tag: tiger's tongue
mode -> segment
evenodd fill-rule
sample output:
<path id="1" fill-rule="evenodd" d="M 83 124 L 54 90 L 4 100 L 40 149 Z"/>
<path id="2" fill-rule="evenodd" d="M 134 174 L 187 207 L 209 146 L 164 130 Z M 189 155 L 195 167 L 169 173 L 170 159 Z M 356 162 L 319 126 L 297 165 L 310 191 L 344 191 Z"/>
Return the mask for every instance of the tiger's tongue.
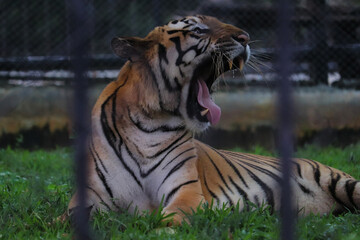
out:
<path id="1" fill-rule="evenodd" d="M 209 90 L 206 84 L 203 80 L 198 80 L 198 86 L 199 88 L 197 98 L 199 104 L 204 108 L 209 110 L 206 116 L 210 123 L 213 125 L 217 124 L 219 122 L 221 114 L 221 110 L 219 106 L 216 105 L 213 101 L 210 96 Z"/>

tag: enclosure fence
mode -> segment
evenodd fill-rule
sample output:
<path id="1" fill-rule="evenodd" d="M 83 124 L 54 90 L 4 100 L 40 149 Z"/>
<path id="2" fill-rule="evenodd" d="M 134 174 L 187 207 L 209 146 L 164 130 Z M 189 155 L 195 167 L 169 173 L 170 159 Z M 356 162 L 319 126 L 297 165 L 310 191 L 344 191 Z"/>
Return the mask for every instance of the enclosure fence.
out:
<path id="1" fill-rule="evenodd" d="M 269 63 L 265 66 L 259 66 L 259 71 L 265 74 L 276 69 L 276 76 L 273 80 L 278 84 L 278 108 L 279 150 L 282 160 L 281 239 L 288 240 L 294 239 L 295 218 L 292 212 L 290 176 L 292 149 L 293 112 L 291 90 L 292 84 L 297 81 L 310 85 L 325 84 L 344 87 L 348 86 L 358 88 L 360 76 L 359 66 L 360 52 L 360 5 L 346 6 L 327 5 L 325 0 L 305 0 L 295 5 L 286 0 L 274 1 L 258 1 L 264 4 L 252 5 L 248 0 L 238 3 L 234 1 L 166 0 L 138 0 L 128 1 L 106 0 L 56 0 L 52 1 L 44 0 L 23 1 L 19 0 L 3 0 L 0 15 L 0 80 L 5 81 L 21 78 L 27 80 L 50 79 L 74 79 L 74 118 L 76 137 L 75 146 L 76 178 L 79 196 L 79 209 L 75 213 L 76 231 L 78 239 L 90 239 L 91 235 L 85 208 L 86 194 L 86 171 L 87 167 L 85 143 L 89 132 L 87 102 L 87 89 L 90 71 L 107 71 L 114 69 L 118 70 L 124 63 L 111 54 L 109 44 L 112 38 L 119 35 L 130 36 L 143 36 L 155 26 L 164 24 L 170 19 L 180 15 L 191 15 L 195 13 L 213 15 L 224 21 L 239 26 L 252 34 L 252 39 L 262 40 L 253 43 L 259 51 L 261 60 Z M 107 72 L 102 75 L 98 72 L 92 77 L 114 79 L 112 72 Z M 276 59 L 277 64 L 272 69 L 272 62 L 268 59 Z"/>
<path id="2" fill-rule="evenodd" d="M 87 174 L 86 147 L 90 124 L 87 118 L 88 116 L 87 88 L 88 84 L 86 73 L 88 66 L 88 58 L 87 54 L 89 49 L 90 33 L 90 19 L 93 17 L 83 12 L 83 10 L 86 6 L 84 1 L 80 0 L 79 1 L 67 0 L 70 18 L 69 19 L 72 27 L 71 32 L 71 48 L 73 53 L 72 60 L 75 81 L 74 88 L 75 101 L 74 104 L 74 123 L 77 136 L 75 142 L 75 159 L 76 179 L 78 195 L 78 199 L 77 199 L 79 208 L 74 213 L 74 221 L 76 228 L 77 237 L 80 239 L 91 239 L 90 230 L 88 223 L 88 218 L 85 207 L 86 204 Z"/>
<path id="3" fill-rule="evenodd" d="M 230 0 L 213 0 L 209 1 L 197 0 L 176 0 L 172 1 L 162 0 L 87 0 L 82 11 L 92 16 L 91 29 L 91 38 L 89 44 L 89 70 L 101 70 L 118 69 L 123 64 L 111 52 L 109 44 L 111 39 L 115 36 L 144 36 L 155 26 L 164 24 L 178 16 L 198 14 L 213 15 L 226 22 L 239 26 L 251 34 L 251 46 L 260 52 L 259 57 L 263 62 L 269 62 L 263 66 L 259 66 L 258 70 L 264 74 L 268 82 L 274 79 L 272 73 L 272 63 L 268 58 L 275 58 L 276 32 L 276 0 L 244 0 L 240 1 Z M 343 87 L 349 86 L 359 88 L 360 30 L 360 2 L 356 0 L 337 1 L 315 0 L 299 0 L 294 2 L 294 10 L 290 20 L 292 30 L 290 38 L 293 42 L 295 63 L 293 75 L 290 79 L 294 82 L 306 85 L 326 84 Z M 44 79 L 68 79 L 72 77 L 67 71 L 70 67 L 71 46 L 70 39 L 72 28 L 69 18 L 70 10 L 67 1 L 59 0 L 50 1 L 44 0 L 23 1 L 19 0 L 2 0 L 0 32 L 0 77 L 3 81 L 11 79 L 26 79 L 31 80 Z M 95 72 L 91 77 L 112 79 L 116 74 Z M 247 80 L 253 80 L 249 74 Z"/>

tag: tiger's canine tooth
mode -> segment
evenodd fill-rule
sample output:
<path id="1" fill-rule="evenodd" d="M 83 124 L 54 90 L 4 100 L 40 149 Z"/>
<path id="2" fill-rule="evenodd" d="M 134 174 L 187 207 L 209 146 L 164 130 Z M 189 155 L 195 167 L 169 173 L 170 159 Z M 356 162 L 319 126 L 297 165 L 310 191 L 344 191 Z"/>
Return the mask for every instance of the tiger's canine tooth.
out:
<path id="1" fill-rule="evenodd" d="M 232 69 L 233 64 L 233 60 L 230 60 L 228 61 L 230 70 Z"/>
<path id="2" fill-rule="evenodd" d="M 200 112 L 201 116 L 205 116 L 209 111 L 209 109 L 206 109 Z"/>
<path id="3" fill-rule="evenodd" d="M 240 71 L 243 69 L 244 65 L 244 60 L 241 58 L 239 62 L 239 67 Z"/>

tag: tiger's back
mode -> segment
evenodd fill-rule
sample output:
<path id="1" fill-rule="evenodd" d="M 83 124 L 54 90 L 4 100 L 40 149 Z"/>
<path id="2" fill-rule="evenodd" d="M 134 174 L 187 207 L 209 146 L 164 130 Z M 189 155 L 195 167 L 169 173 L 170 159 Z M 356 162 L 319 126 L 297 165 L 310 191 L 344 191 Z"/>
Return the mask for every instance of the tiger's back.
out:
<path id="1" fill-rule="evenodd" d="M 242 210 L 249 201 L 254 203 L 258 206 L 264 204 L 268 205 L 274 210 L 280 210 L 281 172 L 281 164 L 279 158 L 268 157 L 245 153 L 234 152 L 214 149 L 198 141 L 197 146 L 199 156 L 198 169 L 200 176 L 205 199 L 220 205 L 225 204 L 229 206 L 239 203 Z M 339 170 L 327 166 L 313 160 L 303 159 L 293 159 L 293 166 L 291 179 L 292 184 L 294 204 L 297 211 L 302 214 L 316 213 L 323 214 L 331 212 L 340 213 L 349 210 L 359 209 L 360 203 L 360 182 L 349 175 Z"/>

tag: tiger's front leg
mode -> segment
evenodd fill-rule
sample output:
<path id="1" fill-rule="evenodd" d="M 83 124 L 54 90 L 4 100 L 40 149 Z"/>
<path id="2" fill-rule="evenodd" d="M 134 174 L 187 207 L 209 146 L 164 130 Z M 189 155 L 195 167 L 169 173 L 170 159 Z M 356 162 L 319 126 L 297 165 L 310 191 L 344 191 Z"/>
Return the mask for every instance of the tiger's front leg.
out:
<path id="1" fill-rule="evenodd" d="M 158 178 L 161 182 L 158 188 L 158 192 L 157 196 L 162 200 L 164 208 L 164 214 L 167 215 L 172 213 L 176 213 L 173 217 L 173 225 L 179 225 L 183 221 L 185 216 L 187 213 L 191 214 L 192 210 L 196 210 L 205 201 L 201 186 L 197 169 L 197 156 L 190 156 L 183 159 L 172 163 L 165 167 L 166 174 Z"/>
<path id="2" fill-rule="evenodd" d="M 179 225 L 184 219 L 186 222 L 185 216 L 188 212 L 188 214 L 192 213 L 192 210 L 196 210 L 205 200 L 202 193 L 201 187 L 199 181 L 194 182 L 194 180 L 190 180 L 185 182 L 182 188 L 171 201 L 164 209 L 164 214 L 176 213 L 173 217 L 173 225 Z"/>

